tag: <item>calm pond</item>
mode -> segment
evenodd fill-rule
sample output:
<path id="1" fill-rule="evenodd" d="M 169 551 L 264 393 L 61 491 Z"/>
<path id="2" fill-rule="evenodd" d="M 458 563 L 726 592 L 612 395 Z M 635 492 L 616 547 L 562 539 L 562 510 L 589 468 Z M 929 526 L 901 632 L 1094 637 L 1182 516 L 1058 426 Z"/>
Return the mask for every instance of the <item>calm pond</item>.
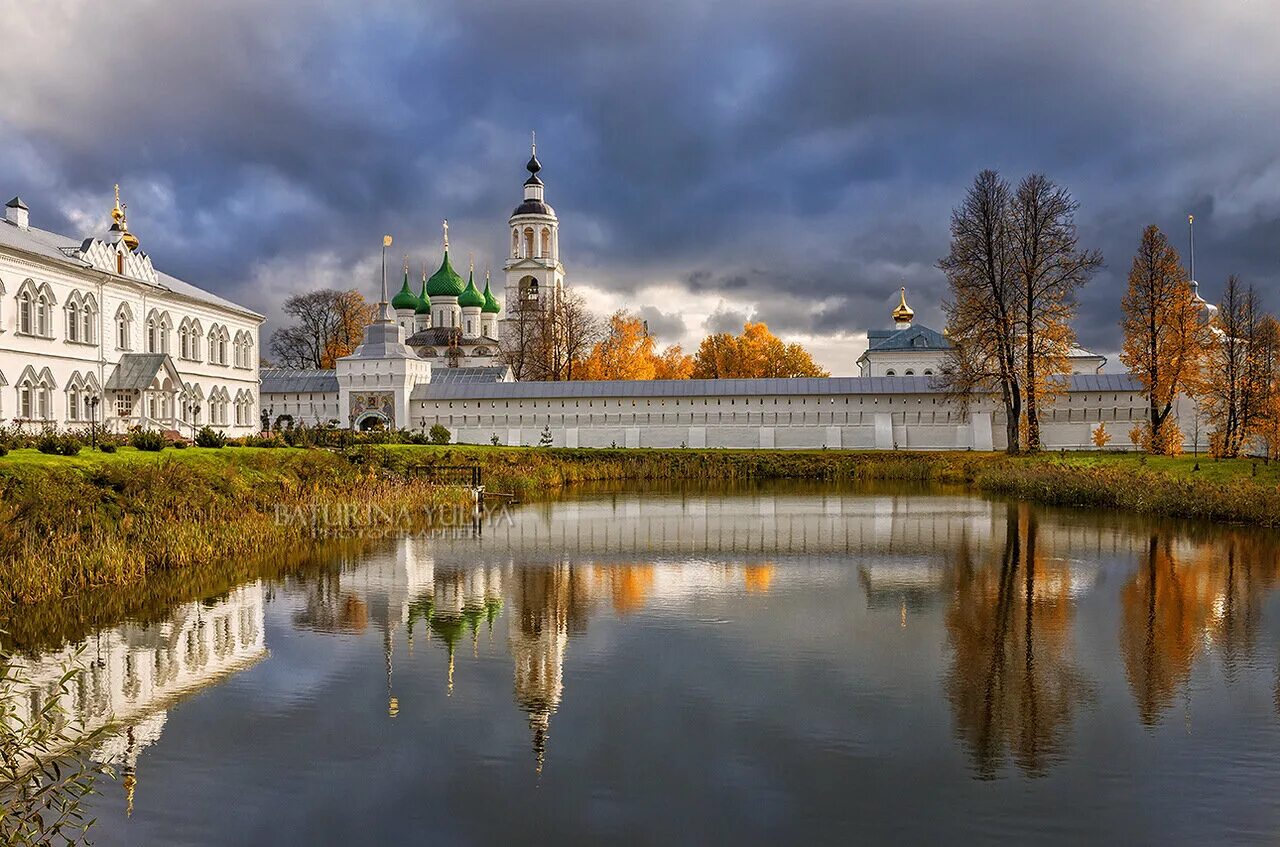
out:
<path id="1" fill-rule="evenodd" d="M 128 729 L 93 752 L 123 771 L 91 803 L 98 845 L 274 844 L 929 843 L 1272 843 L 1280 838 L 1280 660 L 1279 541 L 1276 534 L 1038 507 L 930 489 L 758 487 L 589 494 L 493 512 L 481 526 L 392 540 L 183 603 L 123 612 L 133 620 L 103 619 L 130 604 L 106 594 L 78 607 L 30 611 L 4 624 L 28 653 L 32 674 L 48 685 L 78 641 L 84 666 L 72 706 L 94 723 L 112 715 Z"/>

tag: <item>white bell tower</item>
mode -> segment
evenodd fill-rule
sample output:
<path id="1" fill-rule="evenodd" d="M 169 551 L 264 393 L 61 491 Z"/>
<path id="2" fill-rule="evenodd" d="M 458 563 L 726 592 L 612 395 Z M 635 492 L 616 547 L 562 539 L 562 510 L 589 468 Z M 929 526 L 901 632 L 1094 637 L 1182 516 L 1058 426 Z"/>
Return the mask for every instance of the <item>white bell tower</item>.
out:
<path id="1" fill-rule="evenodd" d="M 531 146 L 531 157 L 526 166 L 529 176 L 524 185 L 523 201 L 509 217 L 509 255 L 504 267 L 506 278 L 505 284 L 504 323 L 512 323 L 528 319 L 557 301 L 563 290 L 564 268 L 560 261 L 558 241 L 558 219 L 554 210 L 544 199 L 544 186 L 538 175 L 541 165 L 536 156 L 536 136 Z"/>

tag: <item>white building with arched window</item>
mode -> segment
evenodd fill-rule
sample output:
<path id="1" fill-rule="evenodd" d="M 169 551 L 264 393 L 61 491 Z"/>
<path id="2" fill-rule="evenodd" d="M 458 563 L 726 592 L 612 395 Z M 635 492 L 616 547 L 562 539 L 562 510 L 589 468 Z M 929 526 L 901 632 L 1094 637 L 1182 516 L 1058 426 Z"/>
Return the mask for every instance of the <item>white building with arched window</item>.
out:
<path id="1" fill-rule="evenodd" d="M 29 208 L 17 197 L 7 203 L 0 225 L 0 424 L 18 423 L 28 429 L 83 427 L 92 423 L 117 432 L 136 426 L 172 431 L 188 437 L 205 422 L 238 436 L 257 431 L 258 343 L 262 315 L 156 270 L 129 228 L 118 195 L 107 232 L 80 240 L 31 227 Z M 230 397 L 242 398 L 237 415 L 230 414 Z"/>

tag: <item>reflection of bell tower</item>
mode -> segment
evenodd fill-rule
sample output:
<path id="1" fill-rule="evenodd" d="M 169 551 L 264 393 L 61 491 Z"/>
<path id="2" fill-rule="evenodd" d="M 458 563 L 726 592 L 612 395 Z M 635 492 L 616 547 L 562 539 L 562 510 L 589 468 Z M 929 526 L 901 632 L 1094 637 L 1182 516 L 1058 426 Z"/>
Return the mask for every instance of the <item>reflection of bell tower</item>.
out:
<path id="1" fill-rule="evenodd" d="M 527 568 L 517 573 L 512 592 L 517 614 L 509 630 L 510 650 L 514 666 L 514 691 L 516 702 L 528 715 L 537 772 L 541 772 L 545 757 L 550 718 L 560 703 L 563 686 L 563 665 L 568 638 L 570 610 L 572 599 L 571 573 L 568 565 L 555 565 L 545 568 Z"/>
<path id="2" fill-rule="evenodd" d="M 504 322 L 515 322 L 541 311 L 558 300 L 563 287 L 564 269 L 560 261 L 558 242 L 558 219 L 554 210 L 544 199 L 544 186 L 538 175 L 542 167 L 536 156 L 536 143 L 533 143 L 530 161 L 526 165 L 529 175 L 524 184 L 524 198 L 509 219 L 509 253 L 504 268 L 506 275 Z"/>

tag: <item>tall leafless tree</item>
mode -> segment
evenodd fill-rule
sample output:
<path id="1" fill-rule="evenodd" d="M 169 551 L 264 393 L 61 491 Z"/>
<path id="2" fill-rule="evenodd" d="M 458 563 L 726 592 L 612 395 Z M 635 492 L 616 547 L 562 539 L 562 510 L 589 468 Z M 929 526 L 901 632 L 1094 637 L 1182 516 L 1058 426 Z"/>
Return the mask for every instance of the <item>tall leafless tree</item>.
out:
<path id="1" fill-rule="evenodd" d="M 944 302 L 949 337 L 953 344 L 941 378 L 950 396 L 967 409 L 976 395 L 998 393 L 1005 408 L 1008 452 L 1018 452 L 1022 394 L 1018 361 L 1020 337 L 1014 238 L 1010 228 L 1011 186 L 993 170 L 984 170 L 977 176 L 961 204 L 952 212 L 950 253 L 938 263 L 950 284 L 950 295 Z"/>
<path id="2" fill-rule="evenodd" d="M 1044 400 L 1060 386 L 1059 377 L 1070 374 L 1069 354 L 1075 340 L 1072 324 L 1076 311 L 1078 290 L 1104 265 L 1100 251 L 1080 249 L 1074 218 L 1079 205 L 1066 190 L 1042 174 L 1030 174 L 1020 183 L 1010 207 L 1010 229 L 1014 245 L 1013 260 L 1020 313 L 1027 449 L 1034 451 L 1041 449 L 1039 414 Z"/>
<path id="3" fill-rule="evenodd" d="M 333 369 L 336 358 L 350 354 L 359 344 L 365 328 L 374 318 L 374 307 L 366 302 L 360 292 L 325 289 L 292 296 L 286 300 L 282 311 L 294 321 L 273 331 L 270 342 L 271 353 L 281 367 L 301 369 Z"/>

